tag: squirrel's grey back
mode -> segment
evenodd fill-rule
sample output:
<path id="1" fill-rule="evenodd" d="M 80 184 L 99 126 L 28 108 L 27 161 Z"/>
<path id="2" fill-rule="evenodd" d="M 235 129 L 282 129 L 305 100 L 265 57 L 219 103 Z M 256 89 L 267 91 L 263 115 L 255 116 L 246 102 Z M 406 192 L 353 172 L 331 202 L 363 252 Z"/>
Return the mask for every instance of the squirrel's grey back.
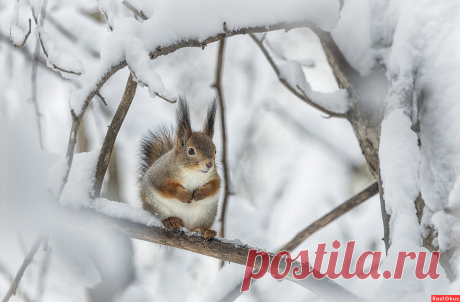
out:
<path id="1" fill-rule="evenodd" d="M 141 143 L 140 158 L 139 177 L 140 179 L 144 176 L 146 172 L 159 158 L 174 148 L 174 130 L 164 127 L 160 127 L 153 131 L 149 130 L 148 133 L 143 136 Z"/>

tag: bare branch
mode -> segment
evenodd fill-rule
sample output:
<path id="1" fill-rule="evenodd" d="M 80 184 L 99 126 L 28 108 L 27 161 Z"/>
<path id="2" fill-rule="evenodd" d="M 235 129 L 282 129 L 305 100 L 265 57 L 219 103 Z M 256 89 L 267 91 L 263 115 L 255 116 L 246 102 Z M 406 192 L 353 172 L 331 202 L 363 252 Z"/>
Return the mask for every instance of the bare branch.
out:
<path id="1" fill-rule="evenodd" d="M 297 234 L 294 238 L 283 246 L 279 251 L 287 251 L 291 252 L 310 236 L 314 233 L 341 216 L 354 208 L 379 192 L 378 183 L 374 182 L 365 189 L 340 205 L 327 214 L 322 217 Z M 241 282 L 230 291 L 228 293 L 220 302 L 230 302 L 236 300 L 241 294 L 240 290 L 241 286 Z"/>
<path id="2" fill-rule="evenodd" d="M 127 66 L 126 62 L 121 62 L 120 64 L 113 66 L 109 72 L 101 78 L 97 84 L 96 89 L 90 93 L 87 99 L 82 108 L 82 113 L 78 116 L 74 114 L 73 110 L 71 110 L 72 118 L 72 124 L 66 156 L 67 160 L 67 169 L 60 188 L 58 198 L 60 197 L 67 181 L 70 173 L 70 169 L 72 165 L 73 157 L 76 144 L 78 130 L 85 111 L 89 105 L 92 98 L 98 93 L 100 89 L 110 77 L 114 74 L 119 70 Z"/>
<path id="3" fill-rule="evenodd" d="M 33 245 L 31 249 L 20 268 L 13 282 L 5 296 L 2 301 L 3 302 L 8 302 L 12 295 L 15 295 L 20 282 L 26 269 L 31 262 L 32 262 L 33 258 L 44 239 L 44 235 L 40 234 Z"/>
<path id="4" fill-rule="evenodd" d="M 100 154 L 98 161 L 95 177 L 96 180 L 94 189 L 95 189 L 94 197 L 99 197 L 101 190 L 103 181 L 107 168 L 109 164 L 112 152 L 118 133 L 130 107 L 136 91 L 137 86 L 137 82 L 134 81 L 131 73 L 130 73 L 125 90 L 122 100 L 113 118 L 106 135 Z"/>
<path id="5" fill-rule="evenodd" d="M 319 219 L 314 222 L 310 225 L 301 231 L 289 242 L 279 250 L 291 251 L 297 247 L 305 240 L 313 234 L 335 220 L 378 193 L 379 191 L 378 182 L 374 182 L 362 191 L 349 199 Z"/>
<path id="6" fill-rule="evenodd" d="M 13 45 L 16 47 L 21 47 L 25 45 L 31 32 L 31 19 L 29 19 L 29 28 L 27 33 L 24 38 L 24 39 L 20 44 L 16 44 L 14 43 L 12 38 L 11 37 L 11 30 L 10 33 L 10 40 L 11 40 Z"/>
<path id="7" fill-rule="evenodd" d="M 31 86 L 32 84 L 32 100 L 36 114 L 37 122 L 37 126 L 39 137 L 40 149 L 44 149 L 42 129 L 41 124 L 41 120 L 42 116 L 40 112 L 37 95 L 37 81 L 36 81 L 38 69 L 40 43 L 37 38 L 35 49 L 34 59 L 32 63 Z M 43 24 L 46 16 L 46 12 L 47 0 L 44 0 L 42 5 L 41 24 Z M 30 18 L 29 21 L 30 24 Z M 45 65 L 46 67 L 46 62 Z"/>
<path id="8" fill-rule="evenodd" d="M 104 98 L 100 93 L 99 90 L 96 94 L 104 105 L 107 106 L 107 104 Z"/>
<path id="9" fill-rule="evenodd" d="M 1 263 L 0 264 L 0 274 L 1 274 L 6 278 L 8 282 L 12 283 L 14 279 L 13 278 L 13 277 L 8 271 L 5 266 Z M 30 297 L 19 289 L 17 289 L 16 294 L 19 297 L 24 301 L 26 302 L 30 302 L 31 301 Z"/>
<path id="10" fill-rule="evenodd" d="M 123 1 L 122 4 L 123 4 L 137 16 L 143 20 L 147 20 L 148 18 L 143 12 L 139 10 L 139 11 L 135 8 L 128 2 L 127 1 Z"/>
<path id="11" fill-rule="evenodd" d="M 37 302 L 41 301 L 45 290 L 45 282 L 48 272 L 52 253 L 52 249 L 47 247 L 47 253 L 46 253 L 42 263 L 41 263 L 38 282 L 38 287 L 36 296 L 33 302 Z M 47 236 L 45 240 L 43 243 L 43 247 L 45 250 L 45 245 L 47 241 L 48 237 Z"/>
<path id="12" fill-rule="evenodd" d="M 219 43 L 218 57 L 216 69 L 216 74 L 215 83 L 211 86 L 216 89 L 220 108 L 221 125 L 222 137 L 222 157 L 224 185 L 224 196 L 221 215 L 220 218 L 221 225 L 220 232 L 220 236 L 225 239 L 225 223 L 227 204 L 229 193 L 229 174 L 228 170 L 227 149 L 227 136 L 225 114 L 225 104 L 223 95 L 222 82 L 223 59 L 223 55 L 225 46 L 225 39 L 221 39 Z"/>
<path id="13" fill-rule="evenodd" d="M 346 114 L 342 113 L 333 112 L 321 106 L 313 101 L 307 97 L 305 93 L 301 94 L 284 79 L 280 77 L 280 70 L 274 62 L 267 50 L 262 43 L 254 34 L 250 33 L 250 37 L 254 40 L 261 50 L 265 56 L 275 72 L 280 82 L 290 91 L 300 99 L 317 109 L 331 116 L 335 117 L 346 118 Z"/>

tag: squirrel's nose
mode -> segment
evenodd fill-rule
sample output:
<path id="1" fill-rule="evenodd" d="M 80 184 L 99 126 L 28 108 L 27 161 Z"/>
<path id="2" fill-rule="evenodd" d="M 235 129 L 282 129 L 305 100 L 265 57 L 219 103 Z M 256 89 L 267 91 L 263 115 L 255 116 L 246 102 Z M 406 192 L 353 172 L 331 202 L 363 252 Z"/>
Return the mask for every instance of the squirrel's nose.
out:
<path id="1" fill-rule="evenodd" d="M 210 161 L 209 163 L 206 163 L 207 168 L 209 168 L 210 169 L 213 165 L 214 164 Z"/>

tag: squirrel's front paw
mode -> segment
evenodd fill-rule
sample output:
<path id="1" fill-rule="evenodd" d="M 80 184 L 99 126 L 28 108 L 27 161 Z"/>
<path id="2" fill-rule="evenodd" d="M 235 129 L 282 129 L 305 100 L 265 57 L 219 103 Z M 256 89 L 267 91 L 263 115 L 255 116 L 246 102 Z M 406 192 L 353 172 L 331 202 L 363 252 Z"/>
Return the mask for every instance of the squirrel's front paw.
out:
<path id="1" fill-rule="evenodd" d="M 173 230 L 178 229 L 182 226 L 184 226 L 183 220 L 177 217 L 169 217 L 164 220 L 163 221 L 164 226 L 170 230 Z"/>
<path id="2" fill-rule="evenodd" d="M 177 199 L 181 201 L 182 202 L 187 203 L 191 203 L 193 198 L 193 193 L 192 193 L 188 191 L 184 190 L 182 191 L 177 193 L 176 195 Z"/>
<path id="3" fill-rule="evenodd" d="M 195 231 L 200 232 L 203 236 L 205 240 L 210 240 L 214 238 L 217 234 L 217 232 L 211 229 L 203 227 L 199 227 L 194 230 Z"/>
<path id="4" fill-rule="evenodd" d="M 202 188 L 198 188 L 194 190 L 193 195 L 193 199 L 196 201 L 201 200 L 205 198 L 205 196 L 204 196 Z"/>

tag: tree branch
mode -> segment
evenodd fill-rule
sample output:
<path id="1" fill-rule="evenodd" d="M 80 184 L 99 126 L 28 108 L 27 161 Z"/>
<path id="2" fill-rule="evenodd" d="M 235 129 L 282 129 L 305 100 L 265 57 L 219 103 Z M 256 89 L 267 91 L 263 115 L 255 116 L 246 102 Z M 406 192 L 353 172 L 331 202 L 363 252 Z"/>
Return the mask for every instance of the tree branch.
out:
<path id="1" fill-rule="evenodd" d="M 21 47 L 25 45 L 31 32 L 31 19 L 29 19 L 29 28 L 27 33 L 24 38 L 24 39 L 20 44 L 16 44 L 13 42 L 11 43 L 16 47 Z M 14 40 L 11 37 L 11 31 L 10 33 L 10 40 L 12 41 Z"/>
<path id="2" fill-rule="evenodd" d="M 32 13 L 36 26 L 37 37 L 39 41 L 43 51 L 46 57 L 49 58 L 48 53 L 44 44 L 39 30 L 41 27 L 39 24 L 38 18 L 33 8 L 32 9 Z M 50 62 L 53 67 L 53 68 L 66 73 L 73 74 L 78 76 L 82 73 L 66 70 L 60 67 L 55 65 L 54 63 Z"/>
<path id="3" fill-rule="evenodd" d="M 234 243 L 225 239 L 217 238 L 207 241 L 201 236 L 194 235 L 195 233 L 184 234 L 183 232 L 173 232 L 161 227 L 151 227 L 131 221 L 103 215 L 90 210 L 80 210 L 82 219 L 65 219 L 68 221 L 80 225 L 83 223 L 91 225 L 99 229 L 103 228 L 119 232 L 127 236 L 132 238 L 177 248 L 189 251 L 218 259 L 243 265 L 246 265 L 247 258 L 250 250 L 256 248 L 240 243 Z M 298 280 L 288 279 L 310 290 L 326 301 L 361 301 L 362 299 L 326 277 L 320 280 L 315 279 L 311 276 L 303 280 Z M 260 268 L 260 257 L 257 257 L 255 265 L 255 269 Z M 274 253 L 269 253 L 271 260 L 274 256 Z M 300 263 L 294 263 L 292 268 Z M 67 209 L 67 214 L 71 211 Z M 282 261 L 280 267 L 284 265 Z"/>
<path id="4" fill-rule="evenodd" d="M 95 177 L 95 193 L 94 197 L 100 197 L 102 185 L 107 168 L 109 164 L 112 152 L 118 133 L 130 107 L 136 91 L 137 86 L 137 82 L 134 81 L 131 73 L 130 73 L 122 100 L 113 118 L 106 135 L 100 154 L 98 161 Z"/>
<path id="5" fill-rule="evenodd" d="M 40 43 L 37 38 L 35 49 L 35 53 L 34 58 L 32 65 L 31 83 L 32 87 L 32 100 L 36 114 L 37 122 L 37 131 L 38 129 L 40 147 L 42 150 L 44 149 L 43 138 L 41 123 L 41 119 L 42 115 L 41 115 L 38 103 L 37 92 L 37 81 L 36 81 L 38 69 L 39 51 Z M 42 6 L 42 14 L 41 23 L 43 24 L 45 19 L 46 13 L 47 0 L 44 0 Z M 29 18 L 29 26 L 31 21 Z"/>
<path id="6" fill-rule="evenodd" d="M 96 89 L 90 92 L 83 106 L 81 114 L 77 116 L 71 109 L 72 120 L 72 124 L 66 156 L 67 160 L 67 169 L 60 188 L 58 196 L 58 200 L 61 195 L 69 176 L 72 164 L 74 152 L 76 144 L 78 130 L 84 114 L 92 98 L 98 93 L 100 89 L 110 77 L 114 74 L 119 70 L 127 66 L 126 62 L 122 62 L 112 67 L 109 72 L 99 79 L 96 85 Z"/>
<path id="7" fill-rule="evenodd" d="M 222 162 L 223 166 L 224 188 L 224 196 L 221 213 L 220 220 L 221 223 L 220 236 L 225 239 L 225 223 L 227 204 L 229 193 L 229 174 L 228 170 L 227 149 L 227 133 L 226 129 L 225 108 L 225 104 L 223 95 L 222 82 L 223 58 L 224 49 L 225 45 L 225 39 L 221 39 L 219 43 L 218 59 L 217 62 L 215 83 L 211 86 L 216 89 L 220 108 L 221 125 L 222 137 Z"/>
<path id="8" fill-rule="evenodd" d="M 287 251 L 292 252 L 296 248 L 304 241 L 314 233 L 327 225 L 354 208 L 379 192 L 378 182 L 374 182 L 362 191 L 349 199 L 322 217 L 311 224 L 299 233 L 290 241 L 283 246 L 279 251 Z M 241 294 L 240 290 L 241 286 L 240 282 L 222 299 L 218 302 L 231 302 L 237 299 Z"/>
<path id="9" fill-rule="evenodd" d="M 310 225 L 301 231 L 289 242 L 283 246 L 280 250 L 291 251 L 293 250 L 314 233 L 316 232 L 335 220 L 378 193 L 379 191 L 379 187 L 377 182 L 374 182 L 362 191 L 349 199 L 319 219 L 314 222 Z"/>
<path id="10" fill-rule="evenodd" d="M 36 240 L 27 256 L 24 260 L 13 282 L 5 296 L 2 301 L 3 302 L 8 302 L 11 297 L 11 296 L 16 294 L 17 289 L 26 269 L 31 262 L 32 262 L 33 258 L 44 239 L 44 237 L 41 233 Z"/>
<path id="11" fill-rule="evenodd" d="M 139 10 L 139 11 L 135 8 L 128 2 L 127 1 L 123 1 L 122 4 L 124 5 L 130 10 L 137 16 L 143 20 L 147 20 L 148 18 L 143 12 Z"/>
<path id="12" fill-rule="evenodd" d="M 14 279 L 13 278 L 13 277 L 4 266 L 4 265 L 0 263 L 0 274 L 2 274 L 7 280 L 7 281 L 12 283 Z M 17 289 L 16 294 L 16 295 L 24 301 L 26 302 L 30 302 L 31 300 L 31 299 L 27 294 L 23 292 L 19 289 Z"/>
<path id="13" fill-rule="evenodd" d="M 279 69 L 271 57 L 268 51 L 263 44 L 254 34 L 250 33 L 249 35 L 255 42 L 259 47 L 265 56 L 275 72 L 280 82 L 291 92 L 300 99 L 317 109 L 331 116 L 335 117 L 346 118 L 346 113 L 339 113 L 331 111 L 321 106 L 313 101 L 307 97 L 305 93 L 300 93 L 293 87 L 284 79 L 280 77 L 280 71 Z"/>

